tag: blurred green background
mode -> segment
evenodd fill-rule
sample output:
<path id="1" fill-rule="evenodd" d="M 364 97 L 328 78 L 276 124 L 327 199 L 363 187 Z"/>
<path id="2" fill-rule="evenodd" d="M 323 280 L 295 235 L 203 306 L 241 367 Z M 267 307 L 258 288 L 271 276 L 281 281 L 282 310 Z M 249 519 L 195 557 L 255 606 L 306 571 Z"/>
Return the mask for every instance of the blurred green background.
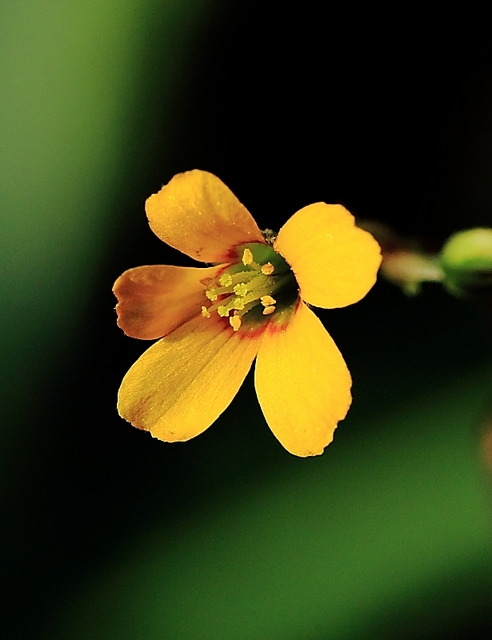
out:
<path id="1" fill-rule="evenodd" d="M 271 435 L 256 402 L 251 375 L 230 408 L 204 435 L 186 444 L 166 445 L 131 427 L 115 414 L 116 393 L 123 374 L 148 345 L 126 338 L 116 327 L 111 284 L 124 269 L 143 264 L 190 262 L 163 245 L 148 229 L 143 207 L 146 198 L 179 171 L 200 167 L 218 174 L 252 212 L 262 227 L 278 227 L 300 207 L 319 200 L 343 203 L 359 217 L 377 219 L 437 245 L 455 229 L 491 224 L 492 194 L 492 46 L 478 15 L 448 12 L 435 19 L 408 6 L 398 19 L 379 9 L 306 2 L 290 9 L 272 2 L 217 0 L 21 1 L 0 3 L 1 316 L 2 592 L 4 638 L 46 639 L 292 640 L 490 637 L 492 626 L 491 482 L 479 448 L 491 401 L 490 307 L 452 299 L 431 284 L 414 300 L 382 282 L 355 307 L 319 314 L 343 353 L 354 377 L 354 405 L 323 457 L 305 460 L 288 455 Z"/>

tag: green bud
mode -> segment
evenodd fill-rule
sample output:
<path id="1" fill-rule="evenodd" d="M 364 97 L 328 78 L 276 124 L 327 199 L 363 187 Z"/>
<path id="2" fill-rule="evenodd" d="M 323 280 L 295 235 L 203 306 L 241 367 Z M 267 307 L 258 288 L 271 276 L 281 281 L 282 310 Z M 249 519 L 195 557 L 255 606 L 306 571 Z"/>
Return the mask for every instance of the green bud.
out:
<path id="1" fill-rule="evenodd" d="M 454 293 L 462 294 L 483 289 L 492 286 L 492 228 L 476 228 L 459 232 L 451 236 L 442 248 L 439 258 L 441 267 L 445 274 L 444 284 Z"/>

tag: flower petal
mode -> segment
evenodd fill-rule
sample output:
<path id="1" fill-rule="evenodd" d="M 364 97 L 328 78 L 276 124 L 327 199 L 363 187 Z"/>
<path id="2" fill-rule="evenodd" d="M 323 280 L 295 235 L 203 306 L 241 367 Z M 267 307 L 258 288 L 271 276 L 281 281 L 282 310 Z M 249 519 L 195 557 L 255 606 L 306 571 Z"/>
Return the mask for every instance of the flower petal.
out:
<path id="1" fill-rule="evenodd" d="M 227 262 L 232 255 L 231 251 L 236 245 L 251 242 L 264 242 L 262 235 L 252 216 L 223 182 L 213 174 L 198 169 L 175 175 L 168 184 L 146 201 L 146 212 L 151 228 L 156 235 L 167 244 L 199 261 L 216 263 Z"/>
<path id="2" fill-rule="evenodd" d="M 150 347 L 129 370 L 122 382 L 118 397 L 118 410 L 121 416 L 137 427 L 151 432 L 153 436 L 167 442 L 185 441 L 198 435 L 210 426 L 232 401 L 250 368 L 257 351 L 260 338 L 234 332 L 226 320 L 216 315 L 207 320 L 199 315 Z"/>
<path id="3" fill-rule="evenodd" d="M 284 330 L 272 323 L 267 327 L 258 354 L 255 373 L 255 385 L 261 407 L 271 430 L 284 447 L 292 454 L 303 457 L 321 454 L 323 450 L 332 440 L 338 422 L 345 417 L 351 402 L 351 377 L 343 358 L 334 342 L 324 328 L 321 322 L 307 306 L 301 302 L 294 313 L 290 322 Z"/>
<path id="4" fill-rule="evenodd" d="M 355 219 L 342 205 L 330 205 L 323 203 L 316 203 L 303 208 L 293 215 L 280 230 L 274 244 L 274 249 L 280 253 L 292 268 L 300 287 L 300 294 L 303 300 L 318 307 L 331 308 L 343 307 L 354 303 L 363 298 L 375 283 L 378 269 L 381 263 L 381 254 L 379 245 L 369 233 L 355 226 Z"/>
<path id="5" fill-rule="evenodd" d="M 224 265 L 207 268 L 192 268 L 158 265 L 133 268 L 126 271 L 115 282 L 113 291 L 119 301 L 116 307 L 118 318 L 118 326 L 129 336 L 141 339 L 157 339 L 166 335 L 201 311 L 201 306 L 207 303 L 204 286 L 200 281 L 206 278 L 215 278 Z"/>

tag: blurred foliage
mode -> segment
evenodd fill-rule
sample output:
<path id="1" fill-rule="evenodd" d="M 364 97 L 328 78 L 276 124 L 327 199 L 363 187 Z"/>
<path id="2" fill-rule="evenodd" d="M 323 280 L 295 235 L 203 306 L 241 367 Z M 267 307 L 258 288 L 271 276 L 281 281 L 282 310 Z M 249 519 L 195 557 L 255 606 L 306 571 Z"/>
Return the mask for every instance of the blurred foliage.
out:
<path id="1" fill-rule="evenodd" d="M 278 228 L 297 208 L 314 201 L 341 202 L 358 215 L 439 244 L 457 229 L 490 225 L 492 147 L 490 78 L 492 47 L 476 15 L 447 11 L 445 25 L 413 10 L 387 28 L 383 10 L 311 3 L 279 12 L 274 3 L 176 0 L 24 1 L 0 4 L 1 152 L 2 233 L 0 237 L 2 464 L 4 632 L 8 638 L 273 638 L 297 639 L 490 637 L 491 599 L 490 485 L 479 463 L 479 425 L 490 397 L 490 309 L 465 304 L 426 284 L 420 298 L 412 300 L 382 283 L 358 306 L 320 314 L 347 360 L 354 379 L 354 405 L 324 457 L 301 462 L 285 453 L 268 431 L 255 400 L 251 377 L 233 404 L 208 432 L 186 445 L 165 446 L 126 424 L 115 415 L 115 396 L 122 376 L 146 345 L 123 337 L 115 327 L 111 284 L 125 268 L 147 263 L 179 263 L 180 257 L 150 234 L 143 211 L 143 200 L 179 171 L 196 167 L 213 171 L 235 192 L 264 227 Z"/>
<path id="2" fill-rule="evenodd" d="M 91 583 L 73 608 L 63 598 L 59 606 L 65 622 L 57 636 L 51 630 L 49 638 L 192 638 L 313 638 L 372 638 L 391 637 L 406 638 L 425 637 L 430 630 L 451 633 L 472 611 L 487 612 L 492 584 L 489 524 L 474 461 L 474 440 L 466 426 L 471 415 L 480 413 L 480 404 L 492 381 L 492 369 L 488 368 L 402 405 L 396 417 L 394 412 L 367 419 L 366 430 L 356 442 L 340 436 L 322 458 L 310 460 L 304 468 L 292 461 L 270 476 L 265 470 L 255 482 L 248 481 L 249 493 L 238 483 L 212 495 L 171 524 L 164 513 L 140 540 L 126 540 L 118 551 L 118 560 L 103 570 L 103 580 Z M 350 429 L 350 418 L 340 429 Z"/>

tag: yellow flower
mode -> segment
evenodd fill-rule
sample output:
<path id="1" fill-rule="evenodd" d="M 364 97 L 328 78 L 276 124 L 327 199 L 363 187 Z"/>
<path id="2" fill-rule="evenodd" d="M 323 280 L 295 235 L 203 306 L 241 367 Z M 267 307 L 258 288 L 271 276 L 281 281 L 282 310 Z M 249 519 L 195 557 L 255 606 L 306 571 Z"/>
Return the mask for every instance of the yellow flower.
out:
<path id="1" fill-rule="evenodd" d="M 250 213 L 214 174 L 197 170 L 176 175 L 168 184 L 146 201 L 146 211 L 151 229 L 162 241 L 199 261 L 214 265 L 208 267 L 144 266 L 130 269 L 117 279 L 113 289 L 117 299 L 118 326 L 129 336 L 142 339 L 160 339 L 143 354 L 125 375 L 119 391 L 118 410 L 121 416 L 139 428 L 150 431 L 154 437 L 167 442 L 186 441 L 205 431 L 230 404 L 256 357 L 255 386 L 261 408 L 274 435 L 288 451 L 297 456 L 319 455 L 332 440 L 338 422 L 345 417 L 351 402 L 351 376 L 336 345 L 308 305 L 329 308 L 343 307 L 359 301 L 373 286 L 381 260 L 379 246 L 370 234 L 355 226 L 353 217 L 343 206 L 315 203 L 296 212 L 276 234 L 260 231 Z"/>

